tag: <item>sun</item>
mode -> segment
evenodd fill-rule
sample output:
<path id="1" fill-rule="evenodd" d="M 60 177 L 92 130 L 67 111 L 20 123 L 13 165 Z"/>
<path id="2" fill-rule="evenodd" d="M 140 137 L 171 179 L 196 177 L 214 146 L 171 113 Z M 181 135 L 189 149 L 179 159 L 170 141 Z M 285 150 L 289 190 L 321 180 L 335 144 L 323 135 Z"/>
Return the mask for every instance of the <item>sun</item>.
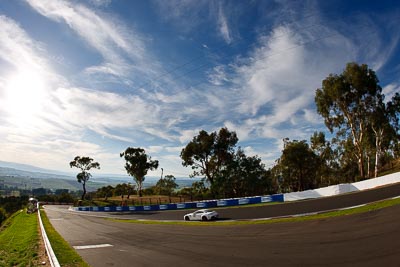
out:
<path id="1" fill-rule="evenodd" d="M 5 109 L 14 123 L 28 123 L 42 111 L 45 104 L 46 89 L 46 85 L 45 81 L 40 74 L 33 71 L 26 70 L 17 73 L 7 79 L 5 86 Z"/>

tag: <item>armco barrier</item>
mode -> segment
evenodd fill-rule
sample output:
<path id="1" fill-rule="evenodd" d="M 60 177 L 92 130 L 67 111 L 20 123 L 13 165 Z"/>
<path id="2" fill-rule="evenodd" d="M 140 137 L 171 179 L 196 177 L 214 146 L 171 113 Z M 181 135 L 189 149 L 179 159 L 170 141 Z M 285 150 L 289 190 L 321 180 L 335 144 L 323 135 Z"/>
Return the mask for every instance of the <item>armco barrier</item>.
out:
<path id="1" fill-rule="evenodd" d="M 49 259 L 50 265 L 53 267 L 60 267 L 60 265 L 56 256 L 53 250 L 50 242 L 47 236 L 47 234 L 43 225 L 41 217 L 40 210 L 39 201 L 37 204 L 38 215 L 40 228 L 41 230 L 42 236 L 45 246 L 46 251 Z"/>
<path id="2" fill-rule="evenodd" d="M 196 209 L 233 206 L 254 204 L 270 202 L 283 202 L 284 199 L 283 194 L 276 194 L 274 195 L 261 196 L 227 199 L 211 200 L 195 202 L 176 203 L 168 204 L 154 205 L 132 206 L 110 206 L 102 207 L 94 206 L 74 207 L 73 209 L 77 211 L 109 212 L 124 212 L 147 211 L 174 210 L 185 209 Z"/>

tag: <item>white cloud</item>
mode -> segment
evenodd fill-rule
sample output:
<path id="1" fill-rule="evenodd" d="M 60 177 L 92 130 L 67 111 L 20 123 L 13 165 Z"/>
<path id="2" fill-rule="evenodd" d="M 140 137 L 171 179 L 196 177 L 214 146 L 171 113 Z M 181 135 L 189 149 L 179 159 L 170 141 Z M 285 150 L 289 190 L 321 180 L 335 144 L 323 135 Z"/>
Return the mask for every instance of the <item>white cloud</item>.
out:
<path id="1" fill-rule="evenodd" d="M 245 121 L 240 124 L 237 124 L 231 121 L 226 121 L 224 124 L 224 126 L 228 128 L 231 131 L 235 131 L 239 140 L 242 141 L 246 141 L 251 138 L 251 134 L 254 129 L 254 125 L 249 125 L 248 121 Z"/>
<path id="2" fill-rule="evenodd" d="M 0 58 L 7 62 L 13 66 L 17 69 L 20 67 L 27 66 L 36 70 L 40 70 L 43 62 L 39 56 L 37 56 L 35 50 L 37 51 L 41 49 L 38 43 L 32 42 L 28 36 L 20 27 L 16 22 L 6 16 L 0 15 L 0 24 L 2 25 L 0 28 Z"/>
<path id="3" fill-rule="evenodd" d="M 178 0 L 171 0 L 167 1 L 156 1 L 159 12 L 163 19 L 176 25 L 179 30 L 186 33 L 195 32 L 200 26 L 209 24 L 216 25 L 215 31 L 215 35 L 224 40 L 227 44 L 231 44 L 233 41 L 233 37 L 232 30 L 229 24 L 229 20 L 232 14 L 230 13 L 232 6 L 227 4 L 227 2 L 219 1 L 218 2 L 203 0 L 188 0 L 182 1 Z M 209 47 L 206 45 L 202 44 L 205 49 Z M 235 10 L 234 14 L 239 13 Z"/>
<path id="4" fill-rule="evenodd" d="M 395 94 L 396 93 L 400 92 L 400 85 L 397 83 L 393 83 L 389 84 L 382 89 L 382 92 L 385 96 L 385 101 L 390 101 Z"/>
<path id="5" fill-rule="evenodd" d="M 166 20 L 165 21 L 173 23 L 177 25 L 182 32 L 188 32 L 199 26 L 204 20 L 208 19 L 204 12 L 204 8 L 208 8 L 210 4 L 210 1 L 204 0 L 195 0 L 197 1 L 189 0 L 170 0 L 168 1 L 155 1 L 156 6 L 157 6 L 162 19 Z"/>
<path id="6" fill-rule="evenodd" d="M 2 25 L 0 29 L 0 59 L 8 63 L 7 72 L 1 69 L 0 78 L 0 111 L 2 123 L 0 130 L 0 145 L 2 149 L 2 160 L 33 164 L 53 169 L 68 170 L 67 163 L 76 155 L 88 155 L 105 164 L 105 171 L 114 172 L 113 167 L 119 166 L 117 155 L 108 152 L 98 144 L 82 140 L 88 133 L 89 129 L 101 136 L 125 142 L 133 142 L 134 135 L 131 131 L 155 132 L 151 128 L 159 124 L 159 107 L 148 102 L 138 96 L 130 96 L 126 97 L 113 93 L 92 90 L 85 88 L 71 87 L 55 72 L 48 65 L 44 55 L 42 55 L 43 48 L 34 40 L 14 21 L 4 16 L 0 16 L 0 21 Z M 29 95 L 29 99 L 24 100 Z"/>
<path id="7" fill-rule="evenodd" d="M 259 47 L 254 50 L 247 62 L 237 64 L 236 71 L 238 75 L 235 80 L 242 89 L 241 97 L 244 99 L 238 110 L 243 113 L 251 112 L 254 116 L 262 109 L 266 109 L 271 126 L 287 121 L 300 110 L 307 109 L 314 100 L 314 93 L 326 76 L 334 70 L 342 68 L 352 55 L 353 47 L 343 47 L 343 44 L 347 44 L 347 39 L 340 35 L 335 36 L 335 43 L 329 38 L 323 39 L 319 38 L 317 42 L 313 42 L 316 37 L 294 32 L 290 28 L 281 26 L 276 28 L 268 35 L 262 35 L 259 39 Z"/>
<path id="8" fill-rule="evenodd" d="M 365 58 L 381 70 L 399 42 L 397 33 L 390 39 L 386 50 L 383 41 L 379 41 L 379 35 L 368 35 L 368 42 L 363 40 L 365 35 L 354 31 L 350 34 L 335 25 L 312 21 L 319 27 L 303 28 L 300 21 L 295 24 L 274 24 L 268 33 L 259 29 L 254 29 L 259 35 L 256 43 L 252 43 L 248 51 L 236 56 L 237 60 L 216 55 L 211 59 L 216 65 L 205 71 L 196 73 L 198 79 L 206 76 L 209 83 L 203 81 L 193 86 L 183 86 L 169 74 L 160 75 L 160 67 L 147 50 L 145 37 L 110 14 L 99 11 L 110 1 L 92 0 L 91 4 L 98 8 L 90 10 L 88 2 L 52 0 L 27 0 L 31 7 L 42 15 L 55 22 L 67 25 L 86 45 L 101 57 L 100 62 L 84 63 L 84 75 L 98 75 L 100 79 L 90 79 L 93 86 L 73 77 L 73 86 L 64 80 L 47 63 L 46 46 L 32 39 L 15 21 L 0 15 L 0 59 L 8 68 L 0 70 L 0 100 L 8 99 L 8 105 L 0 105 L 0 145 L 2 149 L 2 159 L 16 159 L 28 149 L 20 161 L 28 162 L 31 156 L 40 167 L 53 164 L 61 167 L 78 154 L 93 155 L 109 173 L 123 168 L 117 151 L 127 143 L 138 146 L 145 146 L 151 155 L 176 170 L 182 168 L 179 154 L 183 146 L 202 130 L 216 131 L 223 125 L 236 132 L 247 153 L 260 155 L 264 161 L 273 161 L 282 150 L 282 138 L 307 139 L 312 128 L 321 126 L 322 122 L 318 116 L 313 105 L 315 89 L 321 86 L 321 82 L 328 74 L 341 72 L 347 62 Z M 194 32 L 195 28 L 208 23 L 215 31 L 212 37 L 222 38 L 228 44 L 233 43 L 233 36 L 239 36 L 234 26 L 240 16 L 240 10 L 219 2 L 199 1 L 158 1 L 157 5 L 165 7 L 164 18 Z M 5 89 L 10 87 L 10 77 L 28 70 L 44 80 L 43 93 L 33 106 L 34 112 L 16 116 L 16 109 L 9 109 L 12 97 Z M 137 85 L 138 77 L 152 80 L 140 88 L 123 94 L 117 93 L 120 88 L 113 88 L 114 92 L 100 90 L 95 87 L 105 81 L 131 86 Z M 383 89 L 387 97 L 399 90 L 398 83 L 391 83 Z M 190 39 L 210 46 L 206 53 L 210 56 L 214 48 L 206 40 Z M 109 149 L 109 138 L 118 148 Z M 192 78 L 187 74 L 185 81 Z M 261 140 L 259 145 L 253 140 Z M 193 36 L 184 36 L 188 40 Z M 56 156 L 52 151 L 59 151 Z"/>
<path id="9" fill-rule="evenodd" d="M 227 44 L 229 44 L 232 42 L 232 38 L 228 23 L 227 18 L 225 15 L 222 7 L 222 3 L 220 2 L 218 9 L 218 17 L 217 19 L 219 31 L 220 34 Z"/>
<path id="10" fill-rule="evenodd" d="M 194 136 L 198 135 L 199 131 L 201 131 L 201 129 L 197 129 L 191 130 L 193 129 L 186 129 L 188 130 L 184 130 L 180 131 L 180 135 L 179 140 L 181 144 L 190 142 L 193 138 Z"/>
<path id="11" fill-rule="evenodd" d="M 101 7 L 105 6 L 108 6 L 112 1 L 113 0 L 89 0 L 91 4 L 92 3 L 95 6 Z"/>
<path id="12" fill-rule="evenodd" d="M 303 110 L 304 114 L 304 119 L 312 124 L 316 125 L 321 122 L 321 117 L 316 111 L 316 110 L 309 109 L 305 109 Z"/>
<path id="13" fill-rule="evenodd" d="M 146 132 L 153 132 L 152 128 L 159 124 L 160 115 L 159 107 L 146 101 L 138 96 L 123 96 L 115 93 L 98 91 L 82 88 L 59 88 L 53 95 L 61 107 L 62 114 L 76 125 L 80 125 L 96 131 L 101 135 L 113 136 L 120 140 L 130 140 L 129 136 L 118 136 L 108 133 L 106 129 L 130 129 L 137 127 Z"/>
<path id="14" fill-rule="evenodd" d="M 159 153 L 164 150 L 164 147 L 162 146 L 149 146 L 148 148 L 147 146 L 146 153 L 152 154 L 150 153 Z"/>
<path id="15" fill-rule="evenodd" d="M 215 66 L 208 74 L 208 78 L 209 82 L 216 86 L 223 85 L 224 83 L 229 81 L 227 74 L 225 70 L 225 66 L 223 65 L 217 65 L 219 66 Z"/>
<path id="16" fill-rule="evenodd" d="M 57 22 L 64 22 L 92 47 L 103 56 L 104 62 L 97 66 L 91 66 L 86 69 L 88 74 L 98 73 L 112 75 L 120 77 L 129 77 L 133 71 L 141 73 L 141 75 L 148 74 L 154 74 L 158 68 L 150 56 L 146 51 L 143 37 L 142 37 L 130 27 L 129 29 L 121 23 L 116 18 L 112 18 L 106 14 L 99 14 L 88 8 L 80 3 L 73 3 L 68 1 L 58 0 L 28 0 L 28 3 L 39 13 Z"/>

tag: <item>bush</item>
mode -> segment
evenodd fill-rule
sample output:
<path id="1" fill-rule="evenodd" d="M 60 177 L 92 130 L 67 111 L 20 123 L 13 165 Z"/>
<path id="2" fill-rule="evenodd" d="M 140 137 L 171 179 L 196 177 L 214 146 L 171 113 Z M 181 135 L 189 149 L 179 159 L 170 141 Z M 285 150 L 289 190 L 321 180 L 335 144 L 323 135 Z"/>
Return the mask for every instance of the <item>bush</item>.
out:
<path id="1" fill-rule="evenodd" d="M 0 226 L 3 222 L 4 221 L 5 221 L 7 217 L 7 214 L 5 209 L 0 207 Z"/>

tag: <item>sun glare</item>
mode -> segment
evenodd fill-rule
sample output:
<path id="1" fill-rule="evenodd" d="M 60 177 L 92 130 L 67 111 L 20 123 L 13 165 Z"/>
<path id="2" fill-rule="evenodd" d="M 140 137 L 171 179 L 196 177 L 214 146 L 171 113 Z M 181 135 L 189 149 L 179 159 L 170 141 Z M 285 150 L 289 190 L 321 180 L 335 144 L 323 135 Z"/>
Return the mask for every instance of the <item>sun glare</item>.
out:
<path id="1" fill-rule="evenodd" d="M 6 109 L 14 123 L 26 123 L 30 121 L 42 110 L 45 100 L 45 80 L 37 73 L 28 71 L 24 71 L 14 75 L 7 80 L 5 88 L 5 105 Z"/>

